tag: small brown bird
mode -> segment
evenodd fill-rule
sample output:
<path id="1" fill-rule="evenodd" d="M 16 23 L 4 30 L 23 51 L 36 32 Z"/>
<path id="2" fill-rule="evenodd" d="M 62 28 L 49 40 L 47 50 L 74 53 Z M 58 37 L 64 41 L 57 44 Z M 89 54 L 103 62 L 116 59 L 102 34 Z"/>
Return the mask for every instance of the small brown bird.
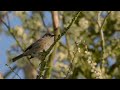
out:
<path id="1" fill-rule="evenodd" d="M 11 60 L 14 62 L 21 58 L 25 56 L 31 56 L 31 58 L 38 57 L 39 56 L 39 52 L 43 52 L 45 49 L 45 52 L 48 48 L 49 50 L 49 47 L 53 44 L 54 40 L 54 35 L 50 34 L 51 33 L 46 33 L 44 36 L 29 46 L 23 53 L 16 57 Z"/>

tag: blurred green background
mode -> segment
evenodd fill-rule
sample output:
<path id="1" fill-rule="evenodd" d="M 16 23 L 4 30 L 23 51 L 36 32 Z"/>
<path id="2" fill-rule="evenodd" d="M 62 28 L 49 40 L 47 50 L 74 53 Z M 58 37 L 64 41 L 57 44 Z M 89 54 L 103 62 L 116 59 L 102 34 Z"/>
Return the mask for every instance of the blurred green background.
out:
<path id="1" fill-rule="evenodd" d="M 47 60 L 51 60 L 47 68 L 50 68 L 44 70 L 44 75 L 46 75 L 46 78 L 55 79 L 64 79 L 62 78 L 72 79 L 116 79 L 120 78 L 120 74 L 119 71 L 120 69 L 119 65 L 120 61 L 120 45 L 119 47 L 120 40 L 119 42 L 120 36 L 120 12 L 118 11 L 82 11 L 77 19 L 74 24 L 70 27 L 69 31 L 65 34 L 57 44 L 56 47 L 55 45 L 56 49 L 53 54 L 54 54 L 52 58 L 51 59 L 50 54 L 47 58 Z M 65 29 L 65 27 L 69 25 L 72 19 L 78 11 L 0 11 L 0 78 L 11 79 L 35 79 L 36 77 L 40 61 L 39 59 L 34 58 L 30 60 L 33 65 L 34 65 L 34 69 L 31 65 L 27 59 L 28 58 L 23 58 L 18 61 L 14 63 L 11 62 L 11 59 L 16 56 L 22 53 L 22 49 L 23 50 L 35 41 L 44 35 L 47 31 L 48 28 L 51 33 L 61 34 Z M 58 30 L 56 33 L 55 29 L 54 21 L 54 17 L 58 18 Z M 2 21 L 3 21 L 10 27 L 10 31 L 5 25 Z M 57 14 L 55 15 L 52 13 L 56 12 Z M 19 41 L 19 46 L 18 44 Z"/>

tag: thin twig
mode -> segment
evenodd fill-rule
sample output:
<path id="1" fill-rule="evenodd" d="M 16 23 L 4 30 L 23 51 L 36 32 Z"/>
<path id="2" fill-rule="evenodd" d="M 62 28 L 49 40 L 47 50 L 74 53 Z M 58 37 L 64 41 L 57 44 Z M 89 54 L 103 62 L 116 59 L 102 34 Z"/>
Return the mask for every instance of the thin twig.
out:
<path id="1" fill-rule="evenodd" d="M 7 28 L 9 32 L 15 40 L 22 51 L 24 52 L 24 50 L 15 36 L 11 30 L 10 23 L 8 15 L 7 16 L 8 24 L 10 25 L 8 25 L 1 19 L 0 19 L 2 22 Z M 33 66 L 34 69 L 35 67 L 31 62 L 27 56 L 27 58 L 28 62 L 32 65 L 30 66 Z"/>
<path id="2" fill-rule="evenodd" d="M 73 53 L 74 55 L 73 59 L 71 60 L 69 68 L 65 78 L 67 78 L 70 72 L 71 70 L 72 72 L 74 60 L 76 56 L 77 52 L 77 51 Z"/>
<path id="3" fill-rule="evenodd" d="M 3 23 L 7 28 L 9 32 L 15 40 L 20 47 L 22 51 L 24 51 L 22 47 L 17 39 L 11 30 L 10 21 L 9 20 L 9 16 L 7 15 L 8 26 L 1 18 L 1 20 Z"/>
<path id="4" fill-rule="evenodd" d="M 102 49 L 102 53 L 103 51 L 102 56 L 102 63 L 103 61 L 102 66 L 103 68 L 104 64 L 104 60 L 105 48 L 105 43 L 104 34 L 102 29 L 106 20 L 109 15 L 110 15 L 111 11 L 106 15 L 106 16 L 101 24 L 97 21 L 98 23 L 100 34 L 102 42 L 101 40 Z M 101 16 L 98 16 L 98 20 L 100 20 L 99 17 Z M 101 13 L 97 14 L 100 15 L 100 14 Z"/>
<path id="5" fill-rule="evenodd" d="M 54 46 L 61 38 L 61 37 L 65 35 L 68 30 L 69 30 L 72 25 L 77 19 L 79 16 L 81 12 L 80 10 L 73 18 L 71 22 L 70 23 L 61 34 L 62 35 L 58 35 L 58 37 L 50 47 L 47 51 L 45 51 L 42 53 L 44 57 L 43 57 L 41 61 L 44 62 L 44 61 L 46 58 L 46 57 L 50 52 Z M 37 77 L 37 79 L 40 79 L 39 75 L 40 77 L 40 73 Z M 42 63 L 41 62 L 41 64 L 42 64 Z M 43 70 L 44 70 L 44 69 L 43 68 Z"/>
<path id="6" fill-rule="evenodd" d="M 69 37 L 67 32 L 66 35 L 66 42 L 68 54 L 68 56 L 67 56 L 69 60 L 73 57 L 72 56 L 70 52 Z M 73 63 L 75 57 L 75 53 L 73 51 L 74 56 L 70 63 L 70 65 L 67 73 L 65 78 L 69 77 L 68 76 L 68 75 L 72 69 Z M 63 25 L 65 23 L 65 19 L 63 15 L 62 17 Z"/>
<path id="7" fill-rule="evenodd" d="M 50 47 L 47 51 L 48 54 L 52 49 L 55 44 L 60 40 L 62 36 L 64 36 L 69 29 L 72 25 L 77 19 L 81 12 L 80 10 L 75 16 L 70 23 L 61 34 L 62 35 L 58 35 L 58 37 L 55 41 Z"/>
<path id="8" fill-rule="evenodd" d="M 16 72 L 17 73 L 19 73 L 20 69 L 19 67 Z M 11 78 L 14 79 L 16 75 L 16 74 Z"/>
<path id="9" fill-rule="evenodd" d="M 69 41 L 69 36 L 67 32 L 65 36 L 67 37 L 65 37 L 66 39 L 66 43 L 68 54 L 67 58 L 70 59 L 72 58 L 72 56 L 70 52 L 70 48 Z M 62 21 L 63 25 L 65 24 L 65 17 L 66 16 L 62 15 Z M 63 26 L 63 30 L 64 30 L 64 26 Z"/>
<path id="10" fill-rule="evenodd" d="M 47 65 L 45 66 L 50 67 L 46 69 L 45 74 L 45 78 L 50 78 L 51 76 L 52 66 L 53 62 L 56 52 L 58 46 L 58 42 L 54 47 L 54 49 L 50 56 L 48 62 L 47 60 Z M 57 38 L 59 33 L 58 27 L 59 29 L 59 24 L 58 11 L 53 11 L 51 12 L 52 16 L 53 25 L 54 31 L 54 36 L 55 34 L 54 38 L 54 42 Z"/>
<path id="11" fill-rule="evenodd" d="M 11 70 L 9 71 L 8 71 L 4 74 L 4 78 L 6 78 L 11 74 Z M 12 70 L 18 69 L 17 68 L 16 64 L 15 66 L 12 67 Z"/>
<path id="12" fill-rule="evenodd" d="M 43 75 L 44 77 L 43 72 L 45 69 L 44 70 L 46 63 L 47 62 L 43 61 L 39 64 L 39 75 L 37 75 L 36 79 L 39 79 L 44 78 Z"/>
<path id="13" fill-rule="evenodd" d="M 21 79 L 22 79 L 11 67 L 7 64 L 5 64 L 13 73 Z"/>
<path id="14" fill-rule="evenodd" d="M 40 12 L 40 14 L 43 25 L 48 32 L 49 32 L 49 30 L 46 24 L 45 23 L 44 19 L 42 18 L 44 18 L 43 13 L 44 12 Z"/>
<path id="15" fill-rule="evenodd" d="M 100 30 L 101 27 L 100 18 L 99 17 L 101 16 L 101 12 L 100 10 L 97 14 L 97 23 Z"/>
<path id="16" fill-rule="evenodd" d="M 75 58 L 78 52 L 78 51 L 77 49 L 74 53 L 73 51 L 74 56 L 70 63 L 70 65 L 67 73 L 65 78 L 67 78 L 70 72 L 71 71 L 72 71 Z M 75 43 L 75 44 L 78 49 L 78 46 L 76 42 Z"/>

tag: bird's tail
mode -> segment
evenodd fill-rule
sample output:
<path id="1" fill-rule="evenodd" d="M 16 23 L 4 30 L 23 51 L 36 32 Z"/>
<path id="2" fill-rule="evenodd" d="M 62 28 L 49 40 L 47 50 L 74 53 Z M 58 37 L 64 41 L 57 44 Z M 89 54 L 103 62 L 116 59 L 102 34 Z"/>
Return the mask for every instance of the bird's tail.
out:
<path id="1" fill-rule="evenodd" d="M 12 59 L 13 63 L 14 62 L 23 57 L 24 57 L 24 54 L 20 54 L 20 55 Z"/>

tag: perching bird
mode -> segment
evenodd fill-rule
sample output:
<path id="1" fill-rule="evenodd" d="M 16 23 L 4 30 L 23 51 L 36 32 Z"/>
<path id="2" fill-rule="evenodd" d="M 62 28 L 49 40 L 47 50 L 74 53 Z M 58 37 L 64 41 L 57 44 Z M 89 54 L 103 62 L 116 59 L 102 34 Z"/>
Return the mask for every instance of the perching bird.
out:
<path id="1" fill-rule="evenodd" d="M 53 44 L 54 40 L 54 35 L 50 34 L 51 33 L 46 33 L 44 36 L 29 46 L 23 53 L 16 57 L 11 60 L 14 62 L 19 59 L 25 56 L 31 56 L 32 58 L 37 57 L 38 57 L 40 52 L 47 51 L 45 50 L 49 49 L 49 47 Z"/>

